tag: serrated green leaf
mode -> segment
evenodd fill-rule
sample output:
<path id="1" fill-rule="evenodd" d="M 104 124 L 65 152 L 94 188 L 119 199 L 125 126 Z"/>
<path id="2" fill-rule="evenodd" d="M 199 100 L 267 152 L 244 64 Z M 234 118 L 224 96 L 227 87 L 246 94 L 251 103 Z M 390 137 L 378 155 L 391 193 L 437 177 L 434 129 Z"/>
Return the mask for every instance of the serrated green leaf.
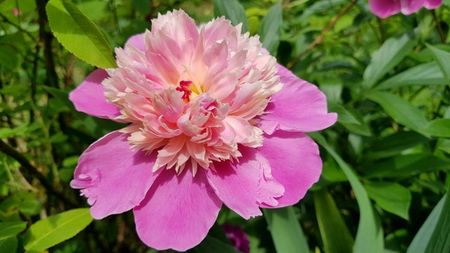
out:
<path id="1" fill-rule="evenodd" d="M 393 118 L 397 122 L 406 126 L 407 127 L 416 131 L 419 131 L 424 128 L 427 124 L 427 120 L 421 111 L 402 98 L 396 95 L 389 93 L 385 92 L 373 91 L 367 97 L 371 100 L 381 105 L 387 114 Z"/>
<path id="2" fill-rule="evenodd" d="M 364 81 L 363 84 L 364 87 L 369 88 L 373 86 L 388 72 L 394 68 L 397 64 L 401 62 L 406 55 L 412 50 L 416 43 L 415 39 L 413 38 L 411 34 L 406 34 L 399 38 L 391 38 L 385 41 L 381 47 L 377 51 L 373 53 L 371 61 L 369 65 L 366 69 L 363 76 Z"/>
<path id="3" fill-rule="evenodd" d="M 279 43 L 280 43 L 280 39 L 281 27 L 283 22 L 282 13 L 282 7 L 280 2 L 270 8 L 270 9 L 266 16 L 263 18 L 260 31 L 261 40 L 264 46 L 272 55 L 276 55 Z"/>
<path id="4" fill-rule="evenodd" d="M 90 20 L 72 3 L 60 0 L 51 0 L 47 3 L 46 10 L 51 30 L 59 42 L 70 52 L 82 60 L 88 63 L 101 68 L 106 68 L 115 67 L 115 60 L 114 60 L 112 48 L 105 36 L 97 26 Z"/>
<path id="5" fill-rule="evenodd" d="M 386 182 L 366 182 L 364 185 L 368 193 L 370 198 L 374 200 L 380 207 L 389 212 L 397 215 L 407 220 L 409 219 L 409 209 L 411 202 L 411 192 L 406 188 L 401 185 L 396 183 Z"/>
<path id="6" fill-rule="evenodd" d="M 320 232 L 324 246 L 324 253 L 345 253 L 352 252 L 353 244 L 353 239 L 331 195 L 324 189 L 317 191 L 313 194 L 317 220 L 319 225 Z"/>
<path id="7" fill-rule="evenodd" d="M 80 232 L 93 221 L 88 208 L 82 208 L 80 209 L 75 209 L 58 214 L 39 221 L 33 224 L 30 228 L 25 237 L 25 249 L 28 251 L 43 251 L 68 239 L 71 238 Z"/>
<path id="8" fill-rule="evenodd" d="M 214 9 L 214 13 L 216 17 L 224 16 L 225 17 L 231 21 L 233 25 L 237 25 L 241 23 L 242 25 L 242 32 L 246 32 L 248 29 L 247 19 L 245 14 L 245 10 L 244 9 L 238 0 L 213 0 Z"/>
<path id="9" fill-rule="evenodd" d="M 292 252 L 309 252 L 308 245 L 303 232 L 294 211 L 293 207 L 284 207 L 286 208 L 274 209 L 264 209 L 264 216 L 268 224 L 275 246 L 277 253 Z"/>

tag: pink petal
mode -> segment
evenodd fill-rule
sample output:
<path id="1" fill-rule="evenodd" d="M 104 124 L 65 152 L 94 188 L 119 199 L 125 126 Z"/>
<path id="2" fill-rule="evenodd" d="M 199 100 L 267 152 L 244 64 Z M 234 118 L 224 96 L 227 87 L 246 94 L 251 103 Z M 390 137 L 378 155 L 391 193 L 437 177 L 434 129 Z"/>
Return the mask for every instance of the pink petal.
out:
<path id="1" fill-rule="evenodd" d="M 437 8 L 442 4 L 442 0 L 426 0 L 424 6 L 428 9 L 433 9 Z"/>
<path id="2" fill-rule="evenodd" d="M 402 6 L 401 5 L 400 0 L 369 0 L 369 5 L 372 12 L 377 16 L 381 18 L 385 18 L 400 12 Z"/>
<path id="3" fill-rule="evenodd" d="M 137 34 L 130 37 L 125 44 L 125 47 L 133 46 L 133 47 L 142 51 L 144 51 L 145 48 L 144 43 L 144 33 L 140 33 L 142 34 Z"/>
<path id="4" fill-rule="evenodd" d="M 76 110 L 94 116 L 101 118 L 113 119 L 121 114 L 118 107 L 106 100 L 104 93 L 104 89 L 101 83 L 108 75 L 106 71 L 102 69 L 97 69 L 90 74 L 78 87 L 69 94 L 69 98 L 75 106 Z"/>
<path id="5" fill-rule="evenodd" d="M 74 178 L 70 184 L 72 188 L 81 189 L 81 194 L 88 198 L 88 202 L 91 206 L 91 213 L 94 218 L 101 219 L 112 214 L 118 214 L 129 210 L 135 207 L 142 201 L 157 175 L 151 172 L 151 169 L 156 157 L 146 155 L 143 151 L 133 151 L 127 140 L 127 135 L 116 131 L 106 135 L 94 143 L 81 155 L 75 170 Z"/>
<path id="6" fill-rule="evenodd" d="M 327 101 L 325 95 L 314 85 L 300 79 L 291 72 L 282 66 L 278 64 L 278 74 L 280 75 L 281 81 L 284 85 L 281 91 L 273 95 L 269 104 L 266 109 L 266 114 L 261 116 L 261 129 L 270 134 L 274 133 L 278 129 L 287 131 L 298 132 L 307 132 L 318 131 L 329 127 L 335 123 L 337 119 L 337 113 L 328 113 L 327 108 Z"/>
<path id="7" fill-rule="evenodd" d="M 255 149 L 251 149 L 241 148 L 242 156 L 237 163 L 225 162 L 216 163 L 214 169 L 210 169 L 207 174 L 208 181 L 215 191 L 218 197 L 231 209 L 246 219 L 257 216 L 262 214 L 259 207 L 262 203 L 269 206 L 277 206 L 278 202 L 276 198 L 282 196 L 284 191 L 283 186 L 272 178 L 270 165 L 264 157 L 257 153 Z"/>
<path id="8" fill-rule="evenodd" d="M 141 240 L 150 247 L 154 248 L 158 250 L 173 249 L 180 251 L 184 251 L 197 245 L 204 239 L 217 218 L 221 206 L 221 202 L 214 193 L 207 181 L 204 170 L 200 169 L 194 177 L 189 169 L 185 169 L 180 175 L 176 175 L 173 170 L 163 170 L 154 183 L 154 187 L 151 188 L 142 204 L 134 209 L 134 213 L 137 233 Z"/>
<path id="9" fill-rule="evenodd" d="M 322 168 L 322 162 L 319 154 L 319 150 L 317 144 L 307 136 L 301 133 L 292 133 L 279 131 L 270 136 L 265 136 L 264 145 L 258 150 L 269 162 L 272 169 L 272 175 L 285 189 L 284 195 L 276 200 L 278 201 L 278 207 L 282 207 L 292 205 L 296 203 L 303 198 L 308 189 L 319 179 Z M 271 207 L 267 205 L 261 205 L 264 207 Z"/>
<path id="10" fill-rule="evenodd" d="M 404 0 L 402 1 L 401 2 L 402 7 L 401 9 L 402 13 L 406 15 L 409 15 L 417 11 L 424 6 L 425 2 L 425 0 Z"/>

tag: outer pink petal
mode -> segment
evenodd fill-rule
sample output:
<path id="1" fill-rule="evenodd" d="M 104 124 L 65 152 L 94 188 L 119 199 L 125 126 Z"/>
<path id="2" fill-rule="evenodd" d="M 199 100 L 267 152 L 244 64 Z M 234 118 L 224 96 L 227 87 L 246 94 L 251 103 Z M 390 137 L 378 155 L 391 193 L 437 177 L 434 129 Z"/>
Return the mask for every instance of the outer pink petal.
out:
<path id="1" fill-rule="evenodd" d="M 156 175 L 152 173 L 152 166 L 155 160 L 154 156 L 145 155 L 144 152 L 132 150 L 127 141 L 127 135 L 115 131 L 103 137 L 94 143 L 81 155 L 75 170 L 74 178 L 70 184 L 72 188 L 81 189 L 81 193 L 88 198 L 88 202 L 91 206 L 91 213 L 94 218 L 101 219 L 112 214 L 118 214 L 130 210 L 139 204 L 144 198 L 147 192 L 155 179 Z"/>
<path id="2" fill-rule="evenodd" d="M 328 113 L 327 108 L 327 103 L 325 95 L 314 85 L 300 79 L 284 67 L 279 64 L 278 71 L 281 81 L 284 85 L 282 90 L 272 96 L 269 104 L 266 109 L 266 114 L 261 116 L 261 129 L 270 134 L 274 133 L 278 129 L 287 131 L 298 132 L 308 132 L 322 130 L 334 124 L 337 119 L 337 113 Z"/>
<path id="3" fill-rule="evenodd" d="M 106 71 L 102 69 L 97 69 L 90 74 L 78 87 L 69 94 L 69 98 L 72 102 L 77 110 L 100 118 L 113 119 L 121 114 L 118 107 L 106 100 L 104 93 L 104 89 L 101 83 L 108 75 Z"/>
<path id="4" fill-rule="evenodd" d="M 442 4 L 442 0 L 426 0 L 424 6 L 428 9 L 433 9 L 437 8 Z"/>
<path id="5" fill-rule="evenodd" d="M 260 203 L 272 206 L 277 206 L 278 202 L 276 198 L 282 196 L 284 191 L 283 186 L 273 179 L 271 175 L 271 169 L 269 164 L 266 159 L 257 153 L 255 149 L 245 149 L 241 148 L 242 156 L 236 164 L 229 162 L 224 162 L 216 163 L 214 169 L 210 169 L 207 174 L 208 180 L 210 184 L 214 189 L 218 197 L 231 209 L 246 219 L 257 216 L 262 214 L 259 208 Z"/>
<path id="6" fill-rule="evenodd" d="M 401 0 L 401 4 L 402 6 L 401 10 L 403 14 L 408 15 L 412 14 L 412 13 L 416 12 L 424 6 L 425 2 L 425 0 Z"/>
<path id="7" fill-rule="evenodd" d="M 134 209 L 134 213 L 137 233 L 141 240 L 150 247 L 160 250 L 171 248 L 180 251 L 184 251 L 193 247 L 200 243 L 205 237 L 217 218 L 221 206 L 221 202 L 208 184 L 204 170 L 200 169 L 194 178 L 190 169 L 185 168 L 181 175 L 176 175 L 173 170 L 163 170 L 154 183 L 142 204 Z"/>
<path id="8" fill-rule="evenodd" d="M 398 13 L 401 11 L 402 7 L 401 2 L 403 0 L 369 0 L 369 5 L 372 12 L 377 16 L 381 18 L 385 18 Z"/>
<path id="9" fill-rule="evenodd" d="M 301 133 L 292 133 L 279 131 L 271 136 L 265 136 L 264 145 L 258 150 L 269 162 L 272 169 L 272 175 L 285 189 L 284 195 L 276 200 L 279 202 L 278 207 L 282 207 L 292 205 L 296 203 L 303 198 L 308 189 L 319 179 L 322 168 L 322 162 L 319 154 L 319 150 L 317 144 L 307 136 Z M 271 207 L 266 205 L 261 205 L 264 207 Z"/>
<path id="10" fill-rule="evenodd" d="M 125 47 L 133 46 L 133 47 L 142 51 L 144 51 L 145 47 L 144 42 L 144 33 L 140 33 L 142 34 L 137 34 L 130 37 L 125 44 Z"/>

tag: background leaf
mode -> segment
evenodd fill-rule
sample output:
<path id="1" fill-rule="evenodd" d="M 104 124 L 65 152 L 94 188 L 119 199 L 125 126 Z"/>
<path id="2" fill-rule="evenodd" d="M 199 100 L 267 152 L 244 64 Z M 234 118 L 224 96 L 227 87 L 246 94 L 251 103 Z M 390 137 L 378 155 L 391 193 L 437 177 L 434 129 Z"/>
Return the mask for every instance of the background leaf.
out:
<path id="1" fill-rule="evenodd" d="M 387 211 L 397 215 L 407 220 L 409 219 L 409 209 L 411 202 L 411 192 L 406 188 L 397 183 L 383 182 L 366 182 L 364 185 L 368 193 L 370 198 L 374 200 L 380 207 Z"/>
<path id="2" fill-rule="evenodd" d="M 353 239 L 331 195 L 324 189 L 323 189 L 314 193 L 314 202 L 316 213 L 318 223 L 321 235 L 324 245 L 324 251 L 327 253 L 343 253 L 352 252 L 353 246 Z"/>
<path id="3" fill-rule="evenodd" d="M 79 10 L 74 4 L 60 0 L 50 0 L 47 5 L 46 9 L 51 29 L 53 33 L 60 43 L 70 52 L 82 60 L 97 67 L 104 68 L 115 67 L 115 61 L 112 53 L 113 51 L 108 41 L 105 36 L 97 26 L 82 13 Z"/>
<path id="4" fill-rule="evenodd" d="M 287 208 L 273 209 L 264 209 L 264 216 L 266 220 L 274 242 L 276 249 L 278 253 L 287 252 L 309 252 L 308 245 L 296 216 L 292 207 L 285 207 Z"/>
<path id="5" fill-rule="evenodd" d="M 364 81 L 363 85 L 368 88 L 372 87 L 389 71 L 402 61 L 403 59 L 412 49 L 415 46 L 416 42 L 411 34 L 406 34 L 399 38 L 391 38 L 385 41 L 381 47 L 377 51 L 373 53 L 371 61 L 369 65 L 364 72 Z"/>
<path id="6" fill-rule="evenodd" d="M 248 30 L 247 18 L 246 17 L 244 9 L 238 0 L 213 0 L 214 8 L 214 13 L 216 17 L 224 16 L 228 19 L 235 25 L 242 24 L 242 31 L 245 32 Z"/>
<path id="7" fill-rule="evenodd" d="M 418 253 L 447 252 L 450 246 L 450 239 L 448 236 L 450 233 L 448 225 L 449 221 L 450 209 L 450 202 L 447 193 L 439 202 L 434 208 L 433 210 L 419 230 L 408 248 L 407 253 Z"/>
<path id="8" fill-rule="evenodd" d="M 26 236 L 25 243 L 25 249 L 28 251 L 43 251 L 55 245 L 76 235 L 93 221 L 88 208 L 82 208 L 80 209 L 75 209 L 58 214 L 37 222 L 32 225 Z"/>
<path id="9" fill-rule="evenodd" d="M 280 39 L 281 27 L 283 22 L 282 13 L 282 6 L 280 2 L 278 2 L 269 9 L 269 11 L 262 21 L 260 33 L 261 39 L 263 45 L 272 55 L 276 56 L 279 43 L 280 43 Z"/>
<path id="10" fill-rule="evenodd" d="M 320 134 L 314 134 L 313 137 L 334 159 L 338 164 L 346 176 L 354 191 L 357 200 L 361 215 L 360 218 L 353 251 L 357 253 L 370 252 L 379 253 L 383 252 L 384 248 L 383 236 L 382 229 L 376 217 L 367 193 L 357 176 L 348 165 L 332 148 Z"/>
<path id="11" fill-rule="evenodd" d="M 419 131 L 424 128 L 427 124 L 427 120 L 422 112 L 418 109 L 403 99 L 393 94 L 385 92 L 371 92 L 367 97 L 381 105 L 388 115 L 392 117 L 395 121 L 408 127 L 414 130 Z"/>

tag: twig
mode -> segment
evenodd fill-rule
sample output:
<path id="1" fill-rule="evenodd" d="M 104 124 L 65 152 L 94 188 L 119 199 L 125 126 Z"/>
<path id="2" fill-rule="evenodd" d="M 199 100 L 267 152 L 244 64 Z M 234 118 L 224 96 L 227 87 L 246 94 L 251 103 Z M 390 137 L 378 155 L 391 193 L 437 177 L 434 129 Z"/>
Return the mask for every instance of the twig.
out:
<path id="1" fill-rule="evenodd" d="M 15 159 L 20 164 L 23 169 L 25 169 L 28 174 L 37 179 L 46 190 L 50 194 L 54 195 L 60 199 L 66 204 L 73 207 L 78 205 L 74 201 L 66 197 L 61 191 L 56 188 L 50 183 L 47 181 L 46 177 L 21 154 L 13 148 L 6 143 L 0 140 L 0 152 L 1 152 Z"/>
<path id="2" fill-rule="evenodd" d="M 287 68 L 291 68 L 297 64 L 308 52 L 316 47 L 321 44 L 324 40 L 325 36 L 336 24 L 339 19 L 343 17 L 346 13 L 350 11 L 357 2 L 357 0 L 352 0 L 350 3 L 345 6 L 344 7 L 339 13 L 330 20 L 326 26 L 322 31 L 318 37 L 309 45 L 307 49 L 303 51 L 300 55 L 287 64 Z"/>
<path id="3" fill-rule="evenodd" d="M 431 12 L 438 32 L 440 37 L 441 43 L 445 43 L 445 37 L 444 32 L 441 26 L 441 24 L 436 14 L 435 10 L 431 10 L 433 11 Z"/>
<path id="4" fill-rule="evenodd" d="M 33 42 L 35 40 L 34 36 L 28 31 L 23 28 L 19 25 L 16 24 L 8 19 L 5 15 L 0 12 L 0 16 L 4 22 L 9 24 L 11 25 L 21 32 L 25 33 Z"/>
<path id="5" fill-rule="evenodd" d="M 54 60 L 52 50 L 52 43 L 53 35 L 49 32 L 47 32 L 45 27 L 48 22 L 47 16 L 46 15 L 45 8 L 47 0 L 36 0 L 36 4 L 38 12 L 39 33 L 39 37 L 44 49 L 44 55 L 46 70 L 46 74 L 47 82 L 50 86 L 57 87 L 58 82 L 58 78 L 56 73 Z"/>

